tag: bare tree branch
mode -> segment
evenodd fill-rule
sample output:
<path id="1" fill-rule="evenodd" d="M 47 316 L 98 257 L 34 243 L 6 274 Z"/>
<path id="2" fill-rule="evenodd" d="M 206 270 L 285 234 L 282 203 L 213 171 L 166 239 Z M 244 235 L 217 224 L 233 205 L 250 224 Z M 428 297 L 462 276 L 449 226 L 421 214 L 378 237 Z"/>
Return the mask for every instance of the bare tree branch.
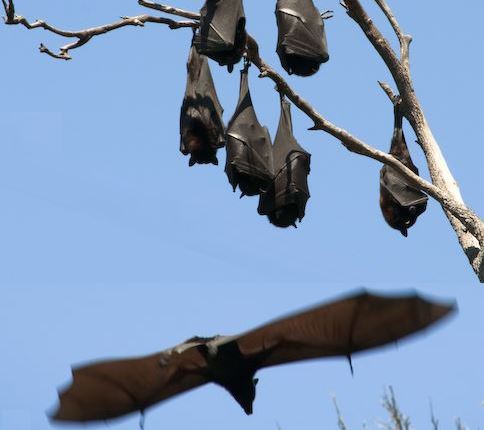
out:
<path id="1" fill-rule="evenodd" d="M 25 18 L 19 15 L 15 15 L 13 0 L 9 0 L 8 6 L 6 0 L 2 0 L 6 14 L 5 23 L 9 25 L 22 25 L 28 29 L 42 28 L 57 35 L 69 38 L 77 38 L 78 40 L 60 47 L 58 53 L 54 53 L 43 44 L 40 45 L 39 51 L 57 59 L 70 60 L 71 58 L 69 51 L 80 47 L 86 44 L 94 37 L 128 26 L 143 26 L 148 22 L 168 25 L 170 29 L 175 29 L 189 27 L 198 27 L 198 23 L 191 21 L 176 21 L 168 18 L 152 16 L 145 14 L 129 17 L 121 17 L 121 19 L 113 23 L 76 31 L 66 31 L 55 27 L 42 20 L 37 20 L 31 23 Z"/>
<path id="2" fill-rule="evenodd" d="M 404 34 L 395 16 L 385 0 L 374 0 L 378 5 L 385 15 L 390 23 L 399 41 L 400 45 L 400 58 L 408 74 L 409 72 L 409 46 L 412 41 L 412 36 Z"/>
<path id="3" fill-rule="evenodd" d="M 170 6 L 157 3 L 150 1 L 138 0 L 138 4 L 145 7 L 160 11 L 165 13 L 179 16 L 187 18 L 194 20 L 200 20 L 200 14 L 195 12 L 188 11 Z"/>
<path id="4" fill-rule="evenodd" d="M 259 70 L 261 78 L 267 77 L 276 83 L 277 90 L 288 98 L 315 123 L 311 130 L 322 130 L 339 140 L 349 151 L 372 158 L 393 167 L 413 186 L 427 193 L 441 204 L 458 237 L 460 243 L 479 279 L 484 282 L 484 222 L 464 204 L 459 189 L 433 136 L 413 89 L 408 62 L 408 51 L 411 37 L 404 34 L 386 0 L 375 0 L 391 24 L 399 40 L 401 47 L 401 60 L 395 53 L 386 39 L 376 27 L 358 0 L 342 0 L 341 3 L 351 18 L 358 24 L 384 61 L 392 75 L 399 91 L 397 96 L 388 84 L 379 83 L 393 103 L 401 99 L 403 113 L 410 123 L 416 134 L 419 143 L 426 157 L 432 184 L 416 175 L 396 158 L 385 152 L 373 148 L 344 129 L 333 124 L 316 111 L 310 104 L 292 89 L 282 76 L 261 59 L 257 42 L 249 34 L 246 56 Z M 30 24 L 25 18 L 15 15 L 13 0 L 2 0 L 7 16 L 5 20 L 6 24 L 21 24 L 30 29 L 41 27 L 60 36 L 77 38 L 78 40 L 62 47 L 57 55 L 41 44 L 40 51 L 55 58 L 70 59 L 69 51 L 85 44 L 93 37 L 126 26 L 142 26 L 147 22 L 166 24 L 171 28 L 198 27 L 199 14 L 146 0 L 137 0 L 140 5 L 166 13 L 188 18 L 192 21 L 175 21 L 167 18 L 144 15 L 125 17 L 114 23 L 75 32 L 60 30 L 40 20 Z"/>
<path id="5" fill-rule="evenodd" d="M 335 396 L 332 396 L 333 403 L 336 411 L 338 422 L 338 426 L 339 430 L 348 430 L 341 413 L 337 403 L 336 398 Z"/>
<path id="6" fill-rule="evenodd" d="M 439 430 L 439 422 L 436 418 L 434 414 L 434 412 L 433 407 L 431 402 L 430 404 L 431 418 L 431 422 L 433 430 Z"/>

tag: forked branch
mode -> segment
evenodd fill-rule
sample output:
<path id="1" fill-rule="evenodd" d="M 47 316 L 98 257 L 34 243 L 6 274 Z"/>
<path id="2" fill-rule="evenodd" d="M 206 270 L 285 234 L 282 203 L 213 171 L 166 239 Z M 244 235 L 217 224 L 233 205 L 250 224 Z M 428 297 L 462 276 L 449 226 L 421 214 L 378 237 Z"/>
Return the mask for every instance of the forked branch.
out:
<path id="1" fill-rule="evenodd" d="M 6 25 L 22 25 L 30 30 L 32 29 L 41 28 L 57 35 L 64 37 L 78 39 L 61 47 L 57 53 L 53 52 L 43 44 L 40 44 L 39 51 L 57 59 L 68 60 L 72 58 L 69 52 L 86 44 L 94 37 L 128 26 L 144 26 L 145 23 L 150 23 L 165 24 L 171 29 L 175 29 L 188 27 L 190 28 L 199 26 L 195 21 L 177 21 L 163 17 L 156 17 L 145 14 L 129 17 L 121 17 L 121 19 L 112 23 L 77 31 L 67 31 L 55 27 L 42 20 L 37 20 L 31 23 L 24 17 L 20 15 L 16 15 L 13 0 L 2 0 L 3 5 L 6 13 L 4 20 Z"/>

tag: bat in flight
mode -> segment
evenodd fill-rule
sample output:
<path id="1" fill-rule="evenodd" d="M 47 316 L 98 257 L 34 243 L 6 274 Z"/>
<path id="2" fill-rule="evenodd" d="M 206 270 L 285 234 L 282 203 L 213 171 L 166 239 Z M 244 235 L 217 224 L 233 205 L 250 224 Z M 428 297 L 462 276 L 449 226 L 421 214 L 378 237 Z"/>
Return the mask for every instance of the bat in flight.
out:
<path id="1" fill-rule="evenodd" d="M 220 66 L 227 65 L 229 72 L 232 72 L 234 64 L 240 61 L 245 50 L 247 37 L 245 29 L 246 19 L 242 0 L 206 0 L 204 5 L 200 11 L 200 27 L 195 38 L 194 43 L 199 53 L 203 54 L 218 62 Z"/>
<path id="2" fill-rule="evenodd" d="M 192 45 L 187 64 L 187 70 L 188 74 L 186 88 L 180 114 L 180 151 L 185 155 L 190 154 L 189 165 L 211 163 L 217 165 L 218 161 L 216 155 L 217 149 L 223 147 L 225 143 L 225 129 L 222 118 L 223 110 L 218 98 L 210 70 L 207 57 L 199 54 Z"/>
<path id="3" fill-rule="evenodd" d="M 407 237 L 409 228 L 414 225 L 418 217 L 426 210 L 428 197 L 422 192 L 414 188 L 394 169 L 388 165 L 384 165 L 380 172 L 380 207 L 384 218 L 391 227 L 400 231 L 403 236 Z M 402 162 L 405 166 L 418 175 L 418 170 L 412 161 L 405 139 L 402 127 L 403 114 L 401 113 L 400 103 L 396 103 L 394 109 L 394 131 L 391 143 L 390 154 Z"/>
<path id="4" fill-rule="evenodd" d="M 426 328 L 445 317 L 455 310 L 455 305 L 439 303 L 424 299 L 415 294 L 391 297 L 372 294 L 363 290 L 348 297 L 318 306 L 266 324 L 245 333 L 234 336 L 194 337 L 177 346 L 145 357 L 102 361 L 74 368 L 72 385 L 59 393 L 60 405 L 52 418 L 56 420 L 81 422 L 111 419 L 136 411 L 143 411 L 147 408 L 166 399 L 207 383 L 215 383 L 227 390 L 247 414 L 251 414 L 255 397 L 257 380 L 253 377 L 259 369 L 271 366 L 303 360 L 335 356 L 350 358 L 355 353 L 388 344 Z"/>
<path id="5" fill-rule="evenodd" d="M 307 177 L 310 171 L 310 154 L 301 147 L 293 136 L 291 114 L 290 109 L 291 105 L 282 96 L 280 120 L 273 147 L 273 164 L 275 176 L 266 191 L 260 194 L 258 210 L 259 214 L 268 216 L 270 222 L 275 226 L 282 227 L 296 226 L 296 220 L 301 221 L 304 216 L 306 203 L 310 196 L 308 186 Z"/>
<path id="6" fill-rule="evenodd" d="M 248 84 L 248 73 L 249 63 L 247 63 L 241 73 L 239 100 L 234 114 L 227 127 L 226 148 L 227 153 L 225 171 L 234 191 L 238 185 L 242 193 L 241 197 L 245 195 L 252 196 L 260 194 L 261 190 L 265 190 L 273 179 L 272 154 L 272 145 L 268 129 L 259 123 L 253 106 Z"/>
<path id="7" fill-rule="evenodd" d="M 328 51 L 323 19 L 312 0 L 278 0 L 276 6 L 276 17 L 278 29 L 278 38 L 276 51 L 279 56 L 283 68 L 290 74 L 295 74 L 301 76 L 310 76 L 316 73 L 319 69 L 320 65 L 329 59 Z"/>

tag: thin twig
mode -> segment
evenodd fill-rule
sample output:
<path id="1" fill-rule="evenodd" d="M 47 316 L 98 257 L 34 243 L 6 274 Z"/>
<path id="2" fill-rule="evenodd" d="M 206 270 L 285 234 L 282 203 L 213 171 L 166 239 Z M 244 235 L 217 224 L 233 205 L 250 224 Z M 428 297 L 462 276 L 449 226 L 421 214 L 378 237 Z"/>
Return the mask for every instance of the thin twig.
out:
<path id="1" fill-rule="evenodd" d="M 402 31 L 400 26 L 394 14 L 386 1 L 387 0 L 374 0 L 378 5 L 385 15 L 390 23 L 399 41 L 400 47 L 400 54 L 402 63 L 408 74 L 409 72 L 409 47 L 412 40 L 411 35 L 407 35 Z"/>
<path id="2" fill-rule="evenodd" d="M 439 430 L 439 422 L 436 418 L 434 414 L 434 412 L 432 402 L 430 402 L 431 419 L 431 423 L 433 428 L 433 430 Z"/>
<path id="3" fill-rule="evenodd" d="M 337 403 L 336 398 L 335 396 L 332 396 L 333 403 L 337 414 L 338 424 L 338 428 L 341 430 L 347 430 L 347 427 L 344 421 L 341 413 Z"/>
<path id="4" fill-rule="evenodd" d="M 383 401 L 383 405 L 389 414 L 393 424 L 395 425 L 395 430 L 410 430 L 410 421 L 408 417 L 404 416 L 399 407 L 396 401 L 395 395 L 392 387 L 389 386 L 390 396 L 385 392 Z"/>
<path id="5" fill-rule="evenodd" d="M 169 14 L 175 15 L 187 18 L 194 20 L 200 20 L 200 14 L 195 12 L 188 11 L 167 5 L 157 3 L 150 1 L 142 0 L 138 0 L 138 4 L 145 7 L 163 12 Z"/>

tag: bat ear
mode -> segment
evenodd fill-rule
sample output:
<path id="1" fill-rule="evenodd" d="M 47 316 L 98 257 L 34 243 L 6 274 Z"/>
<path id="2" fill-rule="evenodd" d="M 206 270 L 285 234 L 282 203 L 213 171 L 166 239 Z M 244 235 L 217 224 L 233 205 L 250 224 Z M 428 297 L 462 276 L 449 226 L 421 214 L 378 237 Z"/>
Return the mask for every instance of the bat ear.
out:
<path id="1" fill-rule="evenodd" d="M 259 380 L 258 378 L 254 378 L 253 381 L 254 386 L 256 386 L 258 384 Z"/>
<path id="2" fill-rule="evenodd" d="M 191 167 L 196 164 L 195 158 L 192 156 L 194 155 L 192 155 L 189 160 L 189 167 Z"/>
<path id="3" fill-rule="evenodd" d="M 401 234 L 405 237 L 409 236 L 408 235 L 408 231 L 406 227 L 402 227 L 400 230 Z"/>
<path id="4" fill-rule="evenodd" d="M 212 160 L 210 160 L 212 164 L 217 165 L 218 165 L 218 160 L 216 156 L 215 155 L 210 159 Z"/>

